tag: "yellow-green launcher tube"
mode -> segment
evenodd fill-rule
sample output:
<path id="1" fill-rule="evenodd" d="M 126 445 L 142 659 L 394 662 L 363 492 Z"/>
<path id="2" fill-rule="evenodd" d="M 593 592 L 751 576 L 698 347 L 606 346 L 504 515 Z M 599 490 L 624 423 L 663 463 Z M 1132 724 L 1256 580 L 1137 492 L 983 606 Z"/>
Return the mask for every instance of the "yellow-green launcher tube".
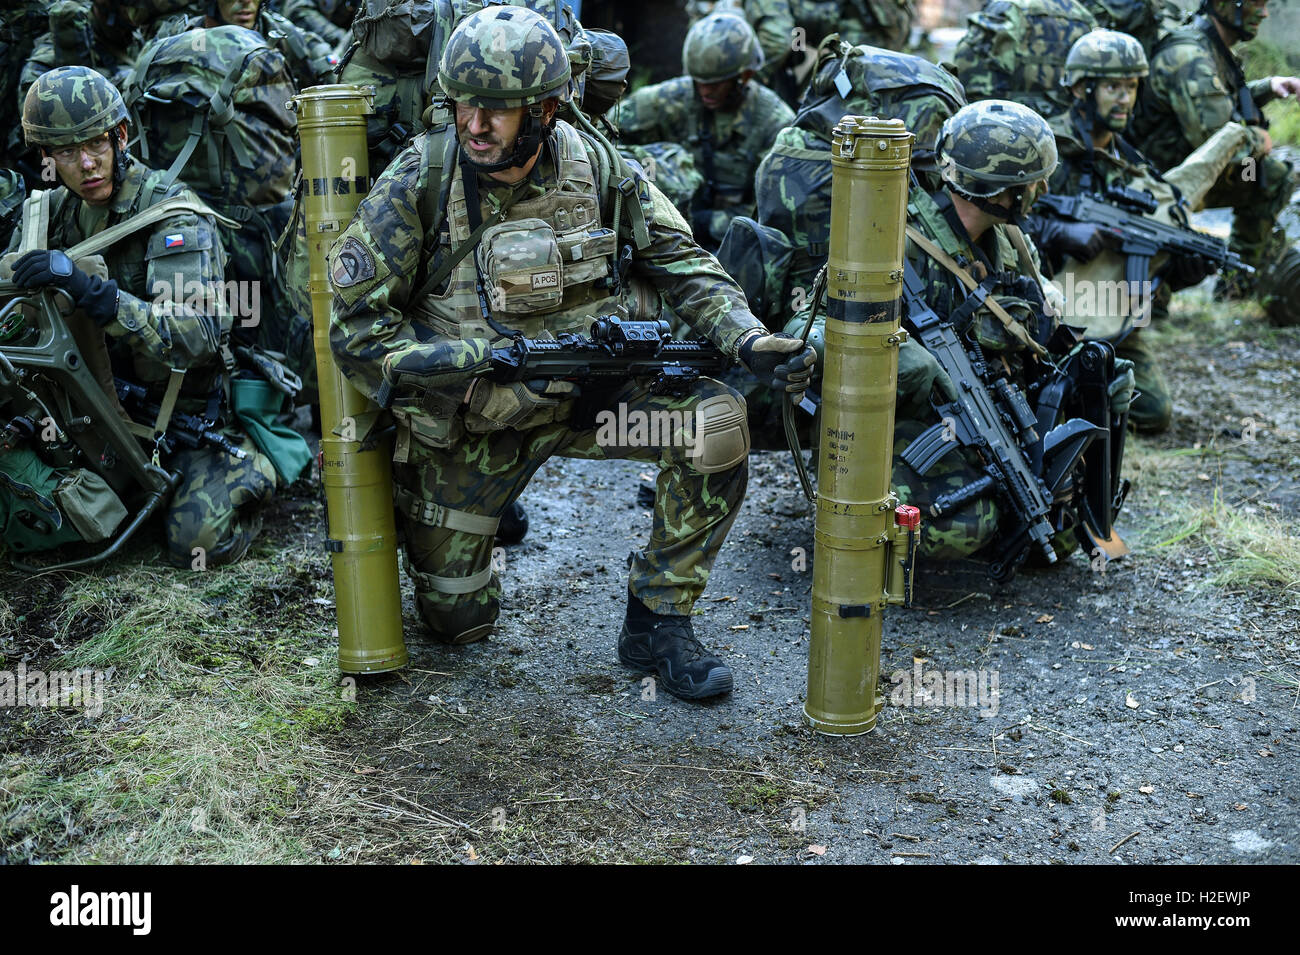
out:
<path id="1" fill-rule="evenodd" d="M 898 351 L 901 342 L 900 311 L 909 165 L 913 138 L 901 121 L 847 116 L 835 127 L 832 148 L 832 205 L 827 295 L 810 648 L 805 720 L 819 733 L 853 736 L 871 731 L 883 700 L 877 697 L 883 610 L 889 602 L 902 602 L 915 528 L 895 526 L 896 500 L 890 490 Z"/>
<path id="2" fill-rule="evenodd" d="M 352 218 L 370 185 L 365 120 L 371 112 L 371 89 L 342 84 L 310 87 L 294 98 L 302 149 L 303 186 L 315 347 L 321 407 L 321 467 L 327 507 L 327 548 L 331 553 L 338 623 L 340 670 L 345 673 L 376 673 L 404 667 L 408 659 L 403 637 L 400 588 L 392 494 L 390 440 L 367 441 L 376 407 L 348 383 L 337 366 L 329 345 L 332 294 L 327 275 L 326 252 Z"/>

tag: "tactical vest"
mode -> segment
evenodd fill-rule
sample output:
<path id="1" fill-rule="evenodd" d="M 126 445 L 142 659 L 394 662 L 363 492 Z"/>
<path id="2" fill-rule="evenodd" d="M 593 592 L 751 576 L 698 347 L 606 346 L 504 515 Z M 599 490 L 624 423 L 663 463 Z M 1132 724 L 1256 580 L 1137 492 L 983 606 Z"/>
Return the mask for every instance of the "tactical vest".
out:
<path id="1" fill-rule="evenodd" d="M 603 221 L 597 175 L 579 132 L 565 122 L 557 122 L 553 136 L 556 177 L 542 196 L 514 202 L 504 221 L 487 228 L 476 248 L 455 267 L 445 289 L 430 293 L 415 306 L 412 318 L 415 329 L 454 338 L 499 338 L 483 316 L 478 293 L 480 281 L 493 317 L 499 323 L 532 338 L 587 331 L 594 317 L 621 309 L 620 297 L 612 292 L 619 239 Z M 459 165 L 451 182 L 447 211 L 447 230 L 451 248 L 460 248 L 473 232 Z M 429 148 L 439 148 L 439 140 L 431 139 Z"/>

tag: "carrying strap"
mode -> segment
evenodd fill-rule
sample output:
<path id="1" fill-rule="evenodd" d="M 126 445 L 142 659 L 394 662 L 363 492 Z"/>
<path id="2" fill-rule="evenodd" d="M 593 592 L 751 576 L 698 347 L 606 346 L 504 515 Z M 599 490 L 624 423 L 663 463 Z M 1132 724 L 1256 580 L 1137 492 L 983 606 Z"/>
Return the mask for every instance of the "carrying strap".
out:
<path id="1" fill-rule="evenodd" d="M 36 190 L 24 201 L 21 242 L 18 251 L 23 253 L 47 249 L 51 205 L 54 190 Z"/>
<path id="2" fill-rule="evenodd" d="M 975 292 L 980 286 L 973 276 L 942 249 L 913 226 L 906 226 L 907 237 L 917 244 L 921 249 L 957 278 L 966 288 L 968 292 Z M 1046 348 L 1034 340 L 1023 326 L 1018 322 L 992 297 L 987 297 L 984 303 L 999 320 L 1010 335 L 1019 343 L 1041 357 L 1046 357 L 1048 353 Z M 1021 235 L 1021 242 L 1025 241 Z"/>
<path id="3" fill-rule="evenodd" d="M 186 212 L 213 217 L 218 223 L 229 228 L 240 228 L 238 223 L 217 213 L 201 201 L 181 196 L 166 200 L 99 232 L 66 250 L 66 254 L 74 260 L 84 256 L 98 253 L 125 237 L 180 212 Z"/>

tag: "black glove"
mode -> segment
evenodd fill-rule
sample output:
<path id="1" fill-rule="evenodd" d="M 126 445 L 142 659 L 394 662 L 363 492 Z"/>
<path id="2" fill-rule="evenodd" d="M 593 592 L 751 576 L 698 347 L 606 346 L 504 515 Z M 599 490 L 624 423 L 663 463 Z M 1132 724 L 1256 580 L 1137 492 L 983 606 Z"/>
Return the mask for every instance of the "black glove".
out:
<path id="1" fill-rule="evenodd" d="M 1105 246 L 1106 233 L 1095 223 L 1078 223 L 1045 217 L 1037 218 L 1034 236 L 1036 243 L 1053 257 L 1068 255 L 1081 262 L 1091 261 Z"/>
<path id="2" fill-rule="evenodd" d="M 22 288 L 35 288 L 52 286 L 66 290 L 77 305 L 83 309 L 98 326 L 105 326 L 115 318 L 118 290 L 115 282 L 90 275 L 78 268 L 64 252 L 56 250 L 34 250 L 20 257 L 13 265 L 13 283 Z"/>
<path id="3" fill-rule="evenodd" d="M 1192 254 L 1184 254 L 1172 258 L 1164 273 L 1163 278 L 1173 292 L 1199 284 L 1206 278 L 1218 271 L 1218 267 L 1214 262 L 1203 256 Z"/>
<path id="4" fill-rule="evenodd" d="M 758 380 L 772 389 L 797 395 L 803 392 L 808 386 L 816 359 L 816 351 L 810 346 L 802 345 L 800 340 L 784 333 L 750 336 L 740 345 L 739 354 L 741 362 Z"/>

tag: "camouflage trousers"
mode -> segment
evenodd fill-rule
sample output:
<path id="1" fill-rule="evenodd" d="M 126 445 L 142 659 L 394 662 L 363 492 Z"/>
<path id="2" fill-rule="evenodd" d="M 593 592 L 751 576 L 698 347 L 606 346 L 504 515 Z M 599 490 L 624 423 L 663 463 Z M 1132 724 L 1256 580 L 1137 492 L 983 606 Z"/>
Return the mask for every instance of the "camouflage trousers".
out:
<path id="1" fill-rule="evenodd" d="M 520 495 L 537 469 L 552 455 L 596 460 L 627 459 L 656 465 L 659 469 L 649 546 L 630 555 L 629 589 L 655 613 L 688 615 L 707 582 L 714 560 L 738 512 L 747 484 L 747 462 L 708 475 L 696 469 L 696 458 L 685 442 L 641 443 L 632 432 L 612 436 L 605 427 L 574 431 L 566 420 L 520 430 L 510 428 L 467 436 L 447 450 L 430 447 L 412 438 L 406 463 L 394 465 L 399 518 L 404 528 L 407 571 L 414 581 L 419 612 L 436 637 L 446 642 L 468 642 L 486 635 L 499 614 L 502 586 L 492 566 L 495 520 Z M 716 381 L 701 379 L 690 396 L 652 396 L 644 385 L 628 383 L 601 405 L 620 413 L 625 407 L 629 423 L 660 413 L 689 419 L 699 401 L 735 391 Z M 615 490 L 619 507 L 632 489 Z M 606 503 L 591 514 L 597 520 L 610 505 Z"/>
<path id="2" fill-rule="evenodd" d="M 182 566 L 217 566 L 234 562 L 242 557 L 261 528 L 260 507 L 270 500 L 276 486 L 276 474 L 270 459 L 259 452 L 248 437 L 228 429 L 225 434 L 247 452 L 247 458 L 239 460 L 221 450 L 209 447 L 178 450 L 165 463 L 170 470 L 180 470 L 183 477 L 169 504 L 165 520 L 167 546 L 173 563 Z"/>
<path id="3" fill-rule="evenodd" d="M 1261 267 L 1270 250 L 1272 232 L 1279 216 L 1288 203 L 1295 187 L 1294 170 L 1290 163 L 1269 155 L 1256 162 L 1253 179 L 1244 179 L 1242 168 L 1230 167 L 1205 197 L 1205 207 L 1231 207 L 1234 211 L 1230 248 L 1254 267 Z"/>

